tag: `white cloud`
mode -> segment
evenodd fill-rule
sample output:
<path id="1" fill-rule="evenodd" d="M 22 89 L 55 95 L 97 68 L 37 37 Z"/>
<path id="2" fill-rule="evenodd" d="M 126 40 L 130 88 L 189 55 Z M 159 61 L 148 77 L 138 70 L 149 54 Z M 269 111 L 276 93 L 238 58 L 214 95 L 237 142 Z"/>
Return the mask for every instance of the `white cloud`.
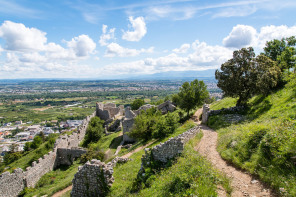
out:
<path id="1" fill-rule="evenodd" d="M 263 48 L 265 45 L 266 41 L 269 41 L 275 39 L 281 39 L 286 37 L 295 36 L 296 36 L 296 25 L 294 26 L 289 27 L 285 25 L 277 26 L 271 25 L 269 26 L 265 26 L 260 29 L 260 32 L 258 36 L 258 41 L 257 46 Z"/>
<path id="2" fill-rule="evenodd" d="M 146 24 L 143 17 L 138 17 L 134 19 L 131 15 L 129 18 L 129 20 L 133 29 L 133 31 L 127 31 L 123 32 L 122 39 L 129 41 L 139 41 L 144 37 L 147 32 Z"/>
<path id="3" fill-rule="evenodd" d="M 216 12 L 213 16 L 213 18 L 226 17 L 242 17 L 251 15 L 257 11 L 257 10 L 256 6 L 242 6 L 240 7 L 234 7 L 224 8 L 220 11 Z"/>
<path id="4" fill-rule="evenodd" d="M 257 34 L 256 29 L 251 26 L 243 25 L 238 25 L 234 27 L 230 33 L 227 37 L 223 39 L 223 42 L 224 46 L 234 48 L 240 48 L 248 46 L 255 43 L 256 38 Z"/>
<path id="5" fill-rule="evenodd" d="M 193 52 L 184 56 L 180 56 L 174 53 L 170 54 L 166 56 L 155 58 L 148 58 L 141 60 L 129 62 L 113 64 L 106 65 L 103 70 L 110 75 L 125 74 L 146 74 L 159 72 L 172 71 L 198 70 L 212 69 L 219 68 L 221 65 L 223 63 L 232 57 L 232 50 L 222 46 L 214 46 L 208 45 L 204 42 L 200 42 L 198 41 L 193 42 L 191 46 Z"/>
<path id="6" fill-rule="evenodd" d="M 76 56 L 80 57 L 84 57 L 89 55 L 90 54 L 94 53 L 96 46 L 95 42 L 87 35 L 83 35 L 85 34 L 78 36 L 79 37 L 74 37 L 71 41 L 67 42 L 68 47 L 75 52 Z"/>
<path id="7" fill-rule="evenodd" d="M 108 33 L 108 26 L 103 24 L 102 26 L 102 30 L 103 34 L 100 37 L 100 38 L 99 42 L 101 46 L 105 46 L 108 45 L 108 42 L 106 42 L 112 39 L 115 39 L 114 32 L 115 34 L 115 28 L 110 29 Z"/>
<path id="8" fill-rule="evenodd" d="M 152 47 L 151 47 L 147 49 L 139 49 L 141 50 L 125 48 L 116 43 L 112 42 L 114 43 L 110 43 L 107 47 L 107 49 L 105 53 L 105 57 L 113 57 L 117 56 L 122 57 L 127 57 L 136 56 L 140 54 L 141 53 L 153 53 L 154 48 Z"/>
<path id="9" fill-rule="evenodd" d="M 184 44 L 180 46 L 180 48 L 173 49 L 173 52 L 178 53 L 186 53 L 189 48 L 190 50 L 190 44 Z"/>
<path id="10" fill-rule="evenodd" d="M 35 28 L 29 28 L 24 25 L 20 23 L 16 23 L 9 21 L 5 21 L 0 27 L 0 37 L 4 39 L 6 43 L 5 49 L 15 51 L 41 51 L 45 49 L 45 45 L 47 41 L 46 34 L 46 33 L 39 30 Z"/>
<path id="11" fill-rule="evenodd" d="M 285 25 L 277 26 L 271 25 L 262 27 L 259 32 L 255 31 L 257 30 L 251 26 L 245 25 L 238 25 L 234 27 L 233 28 L 229 35 L 223 39 L 223 44 L 227 47 L 241 49 L 239 48 L 250 46 L 261 49 L 265 46 L 266 41 L 269 41 L 275 39 L 281 39 L 286 37 L 295 36 L 296 34 L 296 26 L 293 26 L 289 27 Z"/>

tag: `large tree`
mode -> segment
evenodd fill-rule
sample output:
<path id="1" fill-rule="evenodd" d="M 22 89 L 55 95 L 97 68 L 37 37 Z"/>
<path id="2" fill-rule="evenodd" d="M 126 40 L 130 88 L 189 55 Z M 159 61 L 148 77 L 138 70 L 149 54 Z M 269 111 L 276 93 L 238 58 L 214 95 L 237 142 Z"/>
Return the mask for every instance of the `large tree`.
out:
<path id="1" fill-rule="evenodd" d="M 265 94 L 269 92 L 272 88 L 276 86 L 280 75 L 280 71 L 277 67 L 274 61 L 264 55 L 261 55 L 256 58 L 255 57 L 254 49 L 251 47 L 247 48 L 243 48 L 239 50 L 233 52 L 233 58 L 221 65 L 221 71 L 216 70 L 215 76 L 218 81 L 218 87 L 222 89 L 225 96 L 238 97 L 237 105 L 245 105 L 249 98 L 251 98 L 254 94 L 261 93 Z"/>
<path id="2" fill-rule="evenodd" d="M 173 101 L 177 103 L 181 109 L 185 110 L 187 112 L 187 116 L 189 116 L 189 112 L 192 108 L 193 109 L 199 105 L 203 104 L 205 100 L 209 97 L 209 94 L 207 90 L 207 87 L 203 81 L 198 81 L 196 78 L 195 80 L 189 83 L 190 82 L 185 82 L 181 87 L 179 93 L 175 96 L 173 97 Z"/>
<path id="3" fill-rule="evenodd" d="M 296 52 L 295 47 L 296 43 L 296 39 L 295 36 L 292 36 L 287 38 L 283 38 L 280 40 L 275 39 L 271 41 L 266 42 L 266 46 L 264 48 L 265 55 L 278 63 L 278 65 L 281 69 L 283 71 L 286 69 L 290 70 L 288 69 L 295 67 L 295 63 L 296 57 L 295 58 Z"/>

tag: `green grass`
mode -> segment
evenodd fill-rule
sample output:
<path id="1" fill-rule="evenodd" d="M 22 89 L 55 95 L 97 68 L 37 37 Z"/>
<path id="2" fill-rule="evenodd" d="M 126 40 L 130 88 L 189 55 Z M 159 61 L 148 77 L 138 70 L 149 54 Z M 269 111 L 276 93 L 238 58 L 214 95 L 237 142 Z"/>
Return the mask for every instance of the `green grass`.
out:
<path id="1" fill-rule="evenodd" d="M 135 180 L 141 164 L 141 157 L 144 152 L 143 150 L 132 155 L 132 160 L 125 164 L 119 165 L 114 169 L 114 175 L 115 181 L 108 196 L 181 196 L 217 196 L 216 189 L 217 191 L 217 185 L 222 185 L 229 194 L 231 191 L 229 180 L 212 168 L 209 162 L 208 162 L 195 151 L 194 152 L 194 147 L 201 137 L 201 133 L 187 144 L 184 151 L 181 156 L 174 161 L 173 165 L 150 177 L 149 180 L 150 187 L 141 190 L 137 193 L 132 193 L 132 187 Z"/>
<path id="2" fill-rule="evenodd" d="M 60 168 L 56 170 L 50 172 L 41 177 L 41 178 L 38 182 L 33 192 L 31 192 L 25 195 L 26 197 L 37 196 L 49 195 L 50 196 L 59 191 L 67 187 L 72 184 L 72 179 L 73 181 L 74 176 L 78 170 L 79 165 L 77 161 L 74 164 L 69 167 Z"/>
<path id="3" fill-rule="evenodd" d="M 22 168 L 24 170 L 27 168 L 25 167 L 31 166 L 32 162 L 35 161 L 36 161 L 44 155 L 51 151 L 53 149 L 45 145 L 49 142 L 46 142 L 42 144 L 41 143 L 40 147 L 34 150 L 30 151 L 26 154 L 24 155 L 19 159 L 13 162 L 7 166 L 5 166 L 10 168 L 8 169 L 11 173 L 14 169 L 18 168 Z M 58 136 L 54 137 L 57 138 Z"/>
<path id="4" fill-rule="evenodd" d="M 235 106 L 236 104 L 237 99 L 236 98 L 232 98 L 228 97 L 221 100 L 217 101 L 216 101 L 210 105 L 211 110 L 218 110 L 223 108 L 227 108 Z"/>
<path id="5" fill-rule="evenodd" d="M 223 115 L 211 116 L 208 123 L 211 127 L 217 130 L 219 134 L 218 146 L 218 150 L 223 158 L 248 171 L 259 176 L 262 180 L 270 185 L 282 196 L 296 196 L 296 168 L 293 162 L 292 157 L 296 156 L 296 86 L 290 82 L 282 89 L 266 97 L 260 96 L 253 97 L 249 102 L 249 109 L 244 112 L 246 120 L 236 124 L 230 124 L 224 121 Z M 215 103 L 215 107 L 221 106 L 225 103 L 230 103 L 231 99 L 227 98 Z M 279 188 L 284 188 L 285 192 L 281 192 Z"/>
<path id="6" fill-rule="evenodd" d="M 117 133 L 111 133 L 113 134 L 103 136 L 98 142 L 94 143 L 93 143 L 89 146 L 95 149 L 99 149 L 105 152 L 109 149 L 110 149 L 112 154 L 114 154 L 115 153 L 117 148 L 121 142 L 122 140 L 122 135 L 121 137 L 120 132 L 115 132 Z"/>

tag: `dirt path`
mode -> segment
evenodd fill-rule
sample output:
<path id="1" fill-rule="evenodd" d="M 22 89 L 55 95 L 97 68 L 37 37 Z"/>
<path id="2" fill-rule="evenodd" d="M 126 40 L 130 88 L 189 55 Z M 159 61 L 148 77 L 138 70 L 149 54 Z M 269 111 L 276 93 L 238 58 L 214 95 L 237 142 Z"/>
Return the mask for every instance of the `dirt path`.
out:
<path id="1" fill-rule="evenodd" d="M 51 196 L 54 197 L 59 197 L 66 193 L 67 192 L 71 190 L 72 190 L 72 185 L 69 186 L 58 192 Z"/>
<path id="2" fill-rule="evenodd" d="M 128 158 L 133 154 L 140 151 L 141 150 L 147 147 L 156 141 L 153 141 L 143 146 L 139 147 L 132 151 L 120 157 L 124 158 Z"/>
<path id="3" fill-rule="evenodd" d="M 200 125 L 203 132 L 203 137 L 199 143 L 194 149 L 199 152 L 204 156 L 219 170 L 226 174 L 231 180 L 232 192 L 231 196 L 236 197 L 273 197 L 277 195 L 272 194 L 270 190 L 264 187 L 259 181 L 254 179 L 248 174 L 241 171 L 226 163 L 220 156 L 216 149 L 217 145 L 217 140 L 218 136 L 216 132 L 208 127 L 204 125 Z M 223 194 L 218 196 L 224 196 Z M 221 193 L 218 191 L 219 195 Z"/>

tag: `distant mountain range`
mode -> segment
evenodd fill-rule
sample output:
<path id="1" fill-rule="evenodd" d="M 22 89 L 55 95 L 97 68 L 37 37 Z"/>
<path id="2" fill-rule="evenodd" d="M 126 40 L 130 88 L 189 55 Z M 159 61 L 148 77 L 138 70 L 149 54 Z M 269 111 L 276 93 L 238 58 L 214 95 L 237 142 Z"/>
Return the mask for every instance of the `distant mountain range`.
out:
<path id="1" fill-rule="evenodd" d="M 18 83 L 24 81 L 77 81 L 98 80 L 165 80 L 176 79 L 180 80 L 201 79 L 211 79 L 209 80 L 215 79 L 215 69 L 208 69 L 210 70 L 196 71 L 172 71 L 156 73 L 152 74 L 142 75 L 121 75 L 114 77 L 105 77 L 101 76 L 100 78 L 35 78 L 13 79 L 0 79 L 0 84 L 14 83 Z"/>
<path id="2" fill-rule="evenodd" d="M 124 77 L 122 78 L 131 79 L 177 79 L 196 78 L 209 78 L 214 79 L 215 77 L 215 70 L 217 69 L 208 69 L 210 70 L 196 71 L 171 71 L 158 73 L 147 75 L 143 75 L 128 77 Z"/>

